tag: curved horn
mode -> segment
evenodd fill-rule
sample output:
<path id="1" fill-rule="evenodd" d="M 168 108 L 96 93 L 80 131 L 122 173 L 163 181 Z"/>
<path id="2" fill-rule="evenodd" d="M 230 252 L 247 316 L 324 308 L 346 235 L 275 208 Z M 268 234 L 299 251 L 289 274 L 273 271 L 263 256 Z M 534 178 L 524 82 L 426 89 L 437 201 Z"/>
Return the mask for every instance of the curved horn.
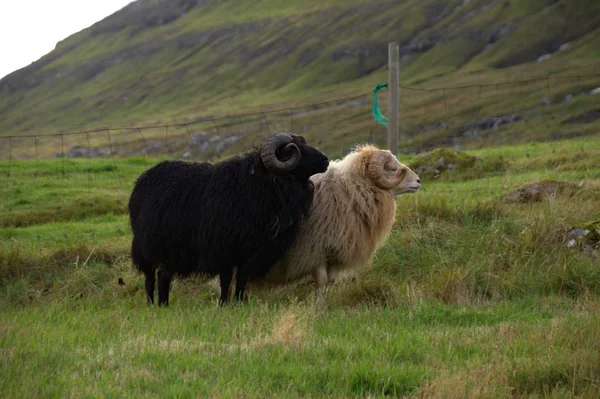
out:
<path id="1" fill-rule="evenodd" d="M 292 142 L 293 138 L 287 134 L 282 133 L 280 134 L 274 134 L 266 139 L 261 149 L 261 158 L 266 168 L 275 172 L 284 173 L 288 172 L 295 168 L 299 162 L 301 157 L 300 149 Z M 279 160 L 276 155 L 276 151 L 285 144 L 285 150 L 292 150 L 292 156 L 286 161 Z"/>
<path id="2" fill-rule="evenodd" d="M 384 151 L 380 151 L 373 154 L 371 157 L 368 168 L 368 175 L 377 186 L 383 189 L 391 189 L 397 186 L 404 179 L 405 169 L 400 167 L 399 163 L 396 160 L 390 153 Z"/>

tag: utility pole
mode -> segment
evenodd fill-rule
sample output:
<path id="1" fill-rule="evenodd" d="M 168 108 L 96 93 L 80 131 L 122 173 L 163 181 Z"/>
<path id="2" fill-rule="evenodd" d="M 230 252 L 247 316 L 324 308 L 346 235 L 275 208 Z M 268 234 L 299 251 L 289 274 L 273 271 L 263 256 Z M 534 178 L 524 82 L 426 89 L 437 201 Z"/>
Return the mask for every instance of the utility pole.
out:
<path id="1" fill-rule="evenodd" d="M 398 154 L 399 115 L 399 45 L 395 42 L 388 43 L 388 91 L 389 95 L 388 106 L 388 148 L 396 157 Z"/>

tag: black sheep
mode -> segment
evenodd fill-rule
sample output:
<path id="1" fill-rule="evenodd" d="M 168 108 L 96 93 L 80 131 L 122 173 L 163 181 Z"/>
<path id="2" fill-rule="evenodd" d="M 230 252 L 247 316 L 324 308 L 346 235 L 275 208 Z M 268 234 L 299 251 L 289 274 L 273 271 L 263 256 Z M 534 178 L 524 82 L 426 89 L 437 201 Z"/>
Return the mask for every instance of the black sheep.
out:
<path id="1" fill-rule="evenodd" d="M 328 166 L 327 156 L 309 145 L 301 135 L 275 134 L 266 138 L 261 147 L 245 154 L 216 164 L 178 161 L 163 161 L 144 172 L 136 181 L 128 206 L 133 235 L 131 253 L 133 263 L 137 269 L 145 274 L 145 286 L 148 303 L 154 303 L 155 274 L 158 270 L 158 305 L 167 305 L 170 283 L 173 276 L 187 276 L 195 272 L 211 276 L 219 275 L 221 289 L 220 304 L 226 304 L 234 268 L 237 268 L 235 292 L 236 301 L 242 299 L 247 280 L 263 277 L 275 262 L 285 254 L 295 238 L 300 220 L 308 215 L 313 199 L 313 185 L 309 178 L 313 174 L 324 172 Z"/>

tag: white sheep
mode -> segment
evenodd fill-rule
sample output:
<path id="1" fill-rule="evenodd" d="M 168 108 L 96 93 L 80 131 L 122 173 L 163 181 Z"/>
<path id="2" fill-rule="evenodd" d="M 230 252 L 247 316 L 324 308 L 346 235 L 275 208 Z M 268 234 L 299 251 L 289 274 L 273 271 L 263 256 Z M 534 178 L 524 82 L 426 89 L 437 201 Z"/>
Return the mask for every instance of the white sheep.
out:
<path id="1" fill-rule="evenodd" d="M 296 240 L 285 256 L 273 266 L 263 278 L 248 283 L 250 288 L 257 288 L 290 284 L 312 276 L 315 282 L 318 301 L 322 299 L 326 286 L 333 283 L 338 275 L 370 265 L 374 254 L 384 243 L 391 232 L 395 220 L 396 198 L 400 194 L 417 192 L 420 188 L 421 183 L 418 175 L 405 165 L 400 163 L 389 150 L 382 150 L 372 145 L 360 145 L 341 160 L 331 162 L 326 172 L 313 175 L 311 179 L 315 187 L 314 198 L 309 217 L 302 223 Z"/>

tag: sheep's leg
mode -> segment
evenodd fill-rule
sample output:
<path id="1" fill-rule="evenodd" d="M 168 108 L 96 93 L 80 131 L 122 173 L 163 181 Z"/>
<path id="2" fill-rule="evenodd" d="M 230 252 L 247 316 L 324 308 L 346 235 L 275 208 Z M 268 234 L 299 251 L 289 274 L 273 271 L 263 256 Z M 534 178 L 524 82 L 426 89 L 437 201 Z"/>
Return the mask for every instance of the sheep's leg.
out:
<path id="1" fill-rule="evenodd" d="M 147 299 L 147 304 L 150 305 L 154 304 L 154 296 L 156 277 L 155 279 L 156 271 L 156 265 L 150 260 L 146 258 L 141 250 L 141 246 L 138 239 L 134 236 L 131 246 L 131 256 L 134 264 L 136 264 L 139 270 L 143 271 L 145 278 L 145 288 Z"/>
<path id="2" fill-rule="evenodd" d="M 152 267 L 151 271 L 146 271 L 145 274 L 145 289 L 147 296 L 147 301 L 148 305 L 150 305 L 154 304 L 154 300 L 155 280 L 155 269 L 153 268 Z"/>
<path id="3" fill-rule="evenodd" d="M 245 301 L 245 288 L 249 279 L 249 273 L 246 271 L 252 271 L 253 278 L 262 278 L 277 261 L 282 256 L 281 251 L 271 249 L 263 251 L 259 251 L 252 255 L 252 257 L 237 269 L 236 278 L 235 301 Z"/>
<path id="4" fill-rule="evenodd" d="M 168 306 L 169 298 L 169 292 L 171 280 L 173 275 L 171 271 L 161 268 L 158 272 L 158 292 L 159 300 L 158 302 L 159 306 Z"/>
<path id="5" fill-rule="evenodd" d="M 313 269 L 312 273 L 314 281 L 315 281 L 316 289 L 317 303 L 320 304 L 324 301 L 324 294 L 328 279 L 327 271 L 325 266 L 320 266 Z"/>
<path id="6" fill-rule="evenodd" d="M 232 270 L 227 270 L 220 273 L 220 302 L 219 301 L 220 306 L 225 305 L 228 301 L 229 294 L 229 290 L 232 278 Z M 236 275 L 236 282 L 238 278 Z"/>
<path id="7" fill-rule="evenodd" d="M 248 279 L 248 275 L 242 271 L 241 274 L 239 268 L 236 275 L 235 290 L 235 299 L 236 301 L 240 301 L 244 300 L 244 292 Z"/>

